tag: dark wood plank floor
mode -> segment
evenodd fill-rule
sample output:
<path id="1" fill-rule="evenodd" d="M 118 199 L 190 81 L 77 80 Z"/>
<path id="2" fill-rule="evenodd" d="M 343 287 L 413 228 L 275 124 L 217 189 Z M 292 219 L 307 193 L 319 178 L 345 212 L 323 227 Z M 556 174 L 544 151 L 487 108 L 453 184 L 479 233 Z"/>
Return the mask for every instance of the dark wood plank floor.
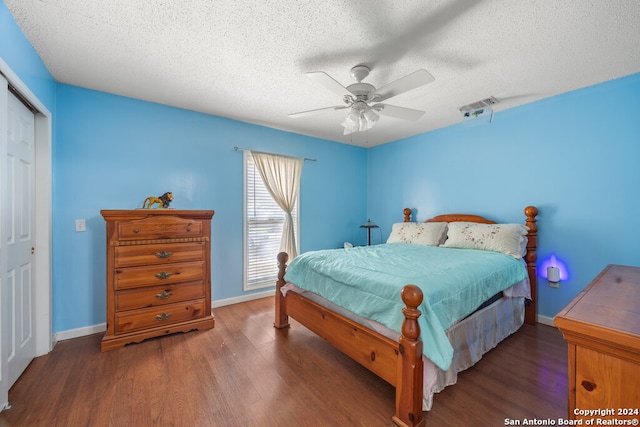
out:
<path id="1" fill-rule="evenodd" d="M 215 309 L 216 327 L 212 330 L 165 336 L 105 353 L 100 352 L 101 334 L 60 342 L 50 354 L 35 359 L 9 392 L 11 408 L 0 414 L 0 426 L 138 426 L 390 426 L 394 408 L 394 388 L 367 371 L 297 323 L 288 330 L 273 329 L 273 298 L 268 298 Z M 458 383 L 435 396 L 433 410 L 425 414 L 428 426 L 504 426 L 505 420 L 567 418 L 566 346 L 560 333 L 550 326 L 525 326 L 460 376 Z"/>

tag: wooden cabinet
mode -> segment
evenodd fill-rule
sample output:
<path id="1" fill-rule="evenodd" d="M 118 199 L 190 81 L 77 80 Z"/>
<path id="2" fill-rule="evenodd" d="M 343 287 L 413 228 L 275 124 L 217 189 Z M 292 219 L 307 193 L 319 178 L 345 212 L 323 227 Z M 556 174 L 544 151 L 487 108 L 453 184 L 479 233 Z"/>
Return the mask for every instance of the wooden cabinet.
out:
<path id="1" fill-rule="evenodd" d="M 555 317 L 554 323 L 561 330 L 568 345 L 569 414 L 569 419 L 590 418 L 628 420 L 639 418 L 640 398 L 640 268 L 616 265 L 609 265 Z M 599 410 L 597 414 L 582 411 Z"/>
<path id="2" fill-rule="evenodd" d="M 104 210 L 100 212 L 106 221 L 107 327 L 101 346 L 102 352 L 149 338 L 177 332 L 213 328 L 214 322 L 211 306 L 210 240 L 211 220 L 215 211 L 200 211 L 164 209 L 140 209 L 136 210 Z"/>

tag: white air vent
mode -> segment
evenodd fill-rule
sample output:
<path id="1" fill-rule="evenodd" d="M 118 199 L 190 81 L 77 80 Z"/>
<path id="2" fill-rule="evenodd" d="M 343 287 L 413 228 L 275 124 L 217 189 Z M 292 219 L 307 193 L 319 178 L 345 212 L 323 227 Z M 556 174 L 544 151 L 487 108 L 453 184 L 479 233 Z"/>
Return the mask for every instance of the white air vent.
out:
<path id="1" fill-rule="evenodd" d="M 499 102 L 494 96 L 489 98 L 472 103 L 459 108 L 463 116 L 463 123 L 467 126 L 475 126 L 481 124 L 485 124 L 492 123 L 493 119 L 493 105 Z"/>
<path id="2" fill-rule="evenodd" d="M 471 112 L 482 109 L 486 107 L 491 107 L 500 101 L 494 97 L 491 97 L 486 99 L 474 102 L 470 104 L 460 107 L 459 110 L 464 113 L 467 112 Z"/>

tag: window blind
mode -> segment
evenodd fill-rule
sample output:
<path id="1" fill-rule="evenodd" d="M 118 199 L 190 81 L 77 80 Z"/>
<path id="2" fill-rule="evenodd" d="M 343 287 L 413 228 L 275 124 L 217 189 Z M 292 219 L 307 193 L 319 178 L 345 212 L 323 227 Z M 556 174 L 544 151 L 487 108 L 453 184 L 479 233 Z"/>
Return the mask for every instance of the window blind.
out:
<path id="1" fill-rule="evenodd" d="M 274 286 L 278 273 L 276 257 L 279 251 L 285 217 L 284 213 L 271 196 L 265 186 L 250 153 L 245 153 L 245 272 L 244 289 L 249 290 Z M 295 233 L 298 237 L 297 222 L 297 206 L 293 213 L 294 222 L 296 226 Z"/>

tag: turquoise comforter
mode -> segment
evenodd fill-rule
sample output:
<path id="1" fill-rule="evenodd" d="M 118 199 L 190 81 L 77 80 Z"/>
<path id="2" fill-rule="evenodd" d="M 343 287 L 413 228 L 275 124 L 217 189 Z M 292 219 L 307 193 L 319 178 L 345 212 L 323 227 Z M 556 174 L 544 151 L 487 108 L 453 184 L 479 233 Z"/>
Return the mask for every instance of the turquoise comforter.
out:
<path id="1" fill-rule="evenodd" d="M 399 333 L 404 319 L 400 291 L 406 284 L 415 284 L 422 289 L 424 300 L 419 308 L 422 313 L 419 319 L 424 354 L 444 371 L 449 368 L 454 353 L 445 332 L 453 324 L 471 313 L 483 302 L 495 294 L 526 278 L 527 272 L 523 262 L 507 255 L 487 251 L 426 246 L 401 243 L 390 243 L 381 245 L 309 252 L 296 257 L 287 268 L 285 279 L 303 289 L 313 292 L 338 305 L 360 316 L 374 320 Z"/>

